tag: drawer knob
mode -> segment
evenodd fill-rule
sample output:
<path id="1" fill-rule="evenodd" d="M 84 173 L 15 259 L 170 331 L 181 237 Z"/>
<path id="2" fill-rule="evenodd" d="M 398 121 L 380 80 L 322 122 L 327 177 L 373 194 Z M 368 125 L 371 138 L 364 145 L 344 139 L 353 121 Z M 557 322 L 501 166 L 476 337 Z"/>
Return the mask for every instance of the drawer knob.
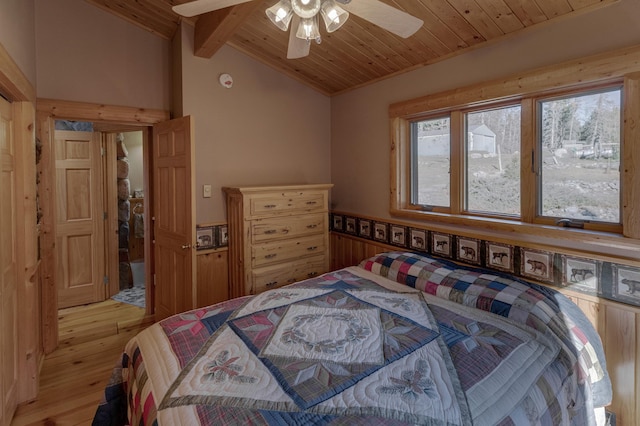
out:
<path id="1" fill-rule="evenodd" d="M 313 251 L 317 249 L 319 247 L 315 246 L 311 246 L 306 249 L 309 251 Z"/>
<path id="2" fill-rule="evenodd" d="M 313 205 L 317 204 L 317 201 L 309 201 L 305 204 L 309 205 Z"/>
<path id="3" fill-rule="evenodd" d="M 310 278 L 317 276 L 319 274 L 316 272 L 311 272 L 306 275 Z"/>
<path id="4" fill-rule="evenodd" d="M 274 234 L 278 231 L 275 230 L 267 230 L 263 233 L 269 235 Z"/>
<path id="5" fill-rule="evenodd" d="M 274 204 L 267 204 L 269 205 L 265 205 L 264 207 L 269 209 L 274 208 L 277 206 Z"/>
<path id="6" fill-rule="evenodd" d="M 264 257 L 267 259 L 272 259 L 278 256 L 276 255 L 278 254 L 269 254 Z"/>
<path id="7" fill-rule="evenodd" d="M 307 228 L 310 229 L 314 229 L 318 227 L 318 225 L 314 224 L 310 224 L 312 225 L 308 225 Z"/>
<path id="8" fill-rule="evenodd" d="M 266 287 L 272 287 L 278 284 L 278 282 L 276 281 L 271 281 L 273 282 L 266 283 Z"/>

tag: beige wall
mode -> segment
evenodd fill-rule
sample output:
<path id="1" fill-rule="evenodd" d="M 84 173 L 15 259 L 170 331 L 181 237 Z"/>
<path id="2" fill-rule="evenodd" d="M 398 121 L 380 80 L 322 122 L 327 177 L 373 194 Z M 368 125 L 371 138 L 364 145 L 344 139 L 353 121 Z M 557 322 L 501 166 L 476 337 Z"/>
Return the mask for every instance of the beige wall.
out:
<path id="1" fill-rule="evenodd" d="M 226 210 L 221 190 L 222 186 L 315 183 L 330 183 L 330 99 L 321 94 L 229 47 L 225 46 L 210 59 L 193 57 L 193 28 L 185 25 L 183 29 L 182 75 L 183 113 L 194 117 L 196 140 L 196 169 L 197 223 L 226 221 Z M 233 88 L 227 89 L 218 84 L 218 75 L 229 72 L 235 80 Z M 212 184 L 213 198 L 202 198 L 202 184 Z"/>
<path id="2" fill-rule="evenodd" d="M 169 110 L 170 104 L 170 42 L 135 26 L 82 0 L 46 0 L 36 2 L 37 94 L 41 98 L 47 98 Z"/>
<path id="3" fill-rule="evenodd" d="M 640 44 L 640 0 L 621 0 L 620 2 L 592 13 L 588 13 L 529 30 L 519 35 L 477 50 L 332 98 L 331 108 L 332 148 L 331 157 L 333 189 L 332 196 L 334 208 L 343 211 L 389 218 L 389 139 L 388 106 L 392 103 L 498 78 L 531 69 L 630 45 Z"/>
<path id="4" fill-rule="evenodd" d="M 137 131 L 135 132 L 126 132 L 123 134 L 124 138 L 124 144 L 127 150 L 129 166 L 129 172 L 128 176 L 130 183 L 131 196 L 134 196 L 134 190 L 143 190 L 143 135 L 142 131 Z"/>
<path id="5" fill-rule="evenodd" d="M 0 42 L 24 74 L 34 87 L 36 86 L 36 59 L 35 36 L 35 13 L 34 0 L 0 0 Z"/>

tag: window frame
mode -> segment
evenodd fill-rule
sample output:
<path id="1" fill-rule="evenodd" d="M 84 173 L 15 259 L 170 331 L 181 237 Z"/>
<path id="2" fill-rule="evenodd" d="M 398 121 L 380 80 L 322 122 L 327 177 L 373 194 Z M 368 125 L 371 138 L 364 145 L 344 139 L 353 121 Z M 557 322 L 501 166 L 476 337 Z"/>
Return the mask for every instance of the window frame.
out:
<path id="1" fill-rule="evenodd" d="M 450 138 L 449 143 L 450 150 L 449 155 L 450 155 L 449 174 L 451 183 L 452 170 L 453 168 L 452 143 L 453 135 L 454 131 L 452 127 L 452 118 L 450 113 L 430 115 L 409 121 L 409 133 L 411 142 L 409 158 L 411 162 L 409 182 L 410 193 L 409 195 L 410 205 L 417 210 L 433 212 L 447 213 L 451 213 L 451 204 L 454 197 L 450 186 L 449 201 L 449 207 L 433 205 L 426 205 L 414 203 L 414 200 L 418 198 L 418 188 L 414 185 L 419 178 L 413 174 L 416 168 L 416 160 L 415 151 L 417 148 L 417 142 L 414 137 L 413 129 L 416 124 L 423 121 L 445 119 L 446 117 L 449 121 L 449 134 Z"/>
<path id="2" fill-rule="evenodd" d="M 640 150 L 632 146 L 640 137 L 640 127 L 636 124 L 640 119 L 640 47 L 636 46 L 586 58 L 582 58 L 491 81 L 434 93 L 414 99 L 394 103 L 389 106 L 391 154 L 390 163 L 390 215 L 430 223 L 431 228 L 479 236 L 484 235 L 503 242 L 524 241 L 542 246 L 564 247 L 573 251 L 577 247 L 595 254 L 613 253 L 617 256 L 639 261 L 638 250 L 640 246 L 640 214 L 635 206 L 640 204 Z M 466 215 L 452 204 L 451 212 L 433 212 L 410 205 L 408 168 L 410 157 L 406 144 L 410 136 L 409 120 L 470 108 L 483 107 L 499 102 L 521 102 L 521 167 L 522 187 L 530 188 L 537 184 L 536 175 L 532 171 L 535 158 L 532 154 L 536 142 L 535 113 L 535 99 L 564 92 L 616 84 L 623 84 L 621 113 L 623 118 L 621 161 L 625 162 L 621 170 L 622 225 L 614 230 L 593 226 L 588 229 L 563 228 L 537 217 L 535 191 L 521 193 L 521 220 Z M 460 162 L 461 155 L 452 152 L 453 166 Z M 461 126 L 452 114 L 452 131 Z"/>
<path id="3" fill-rule="evenodd" d="M 605 91 L 609 88 L 619 88 L 624 92 L 624 84 L 621 79 L 601 83 L 577 85 L 570 88 L 543 92 L 506 100 L 487 101 L 474 105 L 463 105 L 453 108 L 419 114 L 406 119 L 410 143 L 408 158 L 411 165 L 408 171 L 408 203 L 399 210 L 418 211 L 426 214 L 433 213 L 447 215 L 461 219 L 492 219 L 509 222 L 565 228 L 555 223 L 559 218 L 545 216 L 541 215 L 541 156 L 541 149 L 539 141 L 540 105 L 545 100 Z M 521 112 L 520 203 L 520 216 L 505 215 L 495 212 L 479 212 L 467 210 L 465 206 L 466 186 L 466 114 L 480 111 L 519 106 Z M 445 118 L 448 114 L 450 119 L 450 208 L 446 207 L 414 204 L 413 199 L 413 127 L 415 123 L 432 119 Z M 587 222 L 580 222 L 583 230 L 622 233 L 622 223 Z M 624 186 L 621 178 L 621 199 Z M 624 150 L 624 139 L 621 134 L 621 143 Z M 624 101 L 620 108 L 623 116 Z M 395 215 L 403 215 L 396 210 Z M 530 192 L 529 188 L 536 188 Z"/>
<path id="4" fill-rule="evenodd" d="M 521 110 L 521 122 L 522 120 L 522 111 L 521 100 L 516 101 L 513 100 L 505 102 L 500 101 L 488 103 L 477 107 L 461 109 L 461 119 L 463 128 L 461 135 L 462 140 L 461 153 L 462 157 L 461 170 L 461 174 L 462 183 L 461 190 L 461 214 L 468 216 L 475 216 L 480 217 L 501 219 L 515 221 L 520 221 L 522 217 L 522 201 L 520 203 L 520 215 L 514 215 L 502 214 L 498 212 L 486 212 L 469 210 L 465 201 L 468 188 L 468 165 L 467 150 L 468 140 L 467 121 L 466 116 L 471 113 L 481 112 L 487 110 L 494 110 L 508 108 L 518 106 Z M 520 184 L 520 198 L 522 199 L 522 184 Z M 522 180 L 522 171 L 519 176 Z"/>
<path id="5" fill-rule="evenodd" d="M 532 162 L 532 167 L 536 176 L 536 188 L 535 213 L 533 223 L 550 226 L 558 226 L 556 222 L 564 218 L 548 216 L 543 215 L 542 210 L 542 181 L 543 177 L 542 172 L 541 137 L 539 133 L 541 128 L 542 112 L 542 103 L 546 101 L 571 97 L 573 95 L 585 95 L 605 92 L 611 89 L 616 89 L 620 90 L 621 102 L 620 121 L 620 140 L 621 144 L 620 161 L 620 170 L 622 171 L 624 166 L 622 153 L 625 146 L 623 125 L 624 109 L 624 82 L 621 80 L 602 84 L 592 84 L 581 86 L 576 89 L 560 91 L 558 92 L 534 97 L 535 112 L 536 116 L 535 125 L 535 153 Z M 569 218 L 570 222 L 584 227 L 582 229 L 607 232 L 620 234 L 623 230 L 623 214 L 622 210 L 625 185 L 622 172 L 620 174 L 620 187 L 619 200 L 620 215 L 618 223 L 596 222 L 583 221 Z"/>

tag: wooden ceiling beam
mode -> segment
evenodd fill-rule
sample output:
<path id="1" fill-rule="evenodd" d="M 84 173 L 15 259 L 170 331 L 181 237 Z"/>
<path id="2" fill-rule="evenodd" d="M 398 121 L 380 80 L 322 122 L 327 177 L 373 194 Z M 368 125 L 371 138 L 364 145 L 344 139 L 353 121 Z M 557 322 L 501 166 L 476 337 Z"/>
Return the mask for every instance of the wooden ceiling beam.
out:
<path id="1" fill-rule="evenodd" d="M 195 26 L 194 45 L 194 55 L 203 58 L 211 58 L 229 39 L 251 14 L 259 8 L 263 7 L 263 1 L 250 1 L 238 5 L 207 13 L 200 16 L 197 21 Z"/>

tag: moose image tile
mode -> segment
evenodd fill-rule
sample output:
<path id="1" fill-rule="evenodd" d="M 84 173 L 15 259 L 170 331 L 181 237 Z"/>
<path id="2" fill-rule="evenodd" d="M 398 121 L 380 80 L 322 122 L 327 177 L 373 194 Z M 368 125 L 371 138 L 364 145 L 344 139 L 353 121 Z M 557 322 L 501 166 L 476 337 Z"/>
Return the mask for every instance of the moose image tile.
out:
<path id="1" fill-rule="evenodd" d="M 387 224 L 382 222 L 375 222 L 374 225 L 374 239 L 380 241 L 387 242 Z"/>
<path id="2" fill-rule="evenodd" d="M 510 272 L 514 272 L 513 253 L 513 246 L 505 244 L 502 244 L 486 241 L 486 266 L 497 269 Z"/>
<path id="3" fill-rule="evenodd" d="M 563 255 L 562 258 L 562 271 L 563 269 L 562 285 L 570 288 L 588 292 L 592 294 L 596 294 L 600 292 L 600 266 L 599 262 L 595 260 L 579 258 Z"/>
<path id="4" fill-rule="evenodd" d="M 391 243 L 395 245 L 406 247 L 406 227 L 402 226 L 395 225 L 391 225 L 390 229 Z"/>
<path id="5" fill-rule="evenodd" d="M 360 219 L 358 222 L 358 235 L 363 238 L 371 238 L 372 226 L 372 222 L 369 220 L 364 219 Z"/>
<path id="6" fill-rule="evenodd" d="M 452 236 L 448 234 L 444 234 L 433 232 L 432 235 L 432 254 L 450 258 L 452 255 Z"/>

